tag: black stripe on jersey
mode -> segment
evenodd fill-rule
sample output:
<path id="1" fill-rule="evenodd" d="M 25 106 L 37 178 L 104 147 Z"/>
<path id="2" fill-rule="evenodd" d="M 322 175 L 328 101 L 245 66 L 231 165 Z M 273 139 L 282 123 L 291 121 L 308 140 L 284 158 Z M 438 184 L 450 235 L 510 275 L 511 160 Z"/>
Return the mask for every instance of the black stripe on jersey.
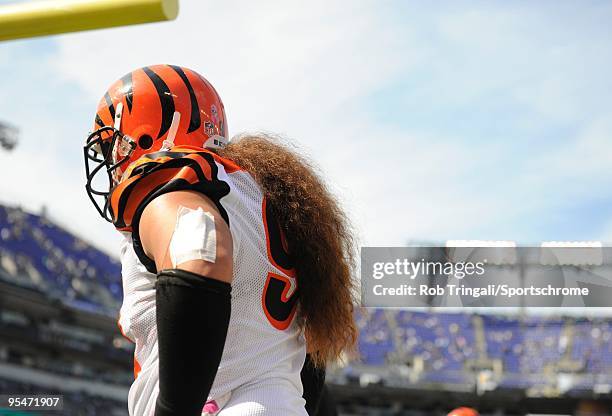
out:
<path id="1" fill-rule="evenodd" d="M 163 81 L 161 77 L 148 67 L 144 67 L 143 70 L 153 83 L 159 96 L 162 113 L 162 120 L 159 132 L 157 136 L 157 139 L 161 138 L 169 129 L 171 125 L 173 116 L 175 111 L 175 107 L 172 95 L 167 84 Z"/>
<path id="2" fill-rule="evenodd" d="M 123 216 L 130 195 L 133 189 L 137 187 L 141 179 L 147 176 L 154 171 L 165 169 L 170 169 L 191 168 L 195 173 L 199 181 L 193 184 L 186 181 L 179 182 L 183 185 L 175 189 L 168 184 L 175 183 L 176 179 L 152 189 L 143 200 L 138 208 L 136 209 L 134 219 L 136 218 L 136 213 L 142 209 L 144 202 L 152 200 L 151 196 L 178 190 L 192 190 L 200 192 L 212 200 L 217 207 L 222 217 L 229 226 L 229 217 L 226 211 L 221 204 L 220 199 L 230 193 L 229 185 L 225 182 L 218 179 L 218 168 L 214 160 L 213 156 L 207 153 L 198 153 L 198 156 L 204 158 L 209 165 L 211 170 L 211 181 L 207 178 L 196 160 L 185 158 L 172 159 L 161 163 L 157 163 L 157 166 L 149 166 L 156 162 L 147 163 L 147 172 L 138 180 L 132 183 L 122 191 L 118 203 L 118 211 L 115 217 L 115 227 L 122 228 L 126 226 Z M 163 193 L 159 190 L 164 187 Z"/>
<path id="3" fill-rule="evenodd" d="M 187 132 L 190 133 L 198 129 L 201 125 L 200 111 L 196 95 L 192 85 L 185 73 L 180 67 L 173 65 L 168 65 L 178 74 L 185 84 L 188 90 L 190 98 L 191 106 L 191 115 L 189 127 Z"/>
<path id="4" fill-rule="evenodd" d="M 154 261 L 145 254 L 140 242 L 139 233 L 139 221 L 145 207 L 153 200 L 159 196 L 167 193 L 185 190 L 190 190 L 198 192 L 208 197 L 214 203 L 225 222 L 230 226 L 228 213 L 220 202 L 221 198 L 229 194 L 230 188 L 227 183 L 218 179 L 218 169 L 211 155 L 198 153 L 198 155 L 202 157 L 210 164 L 211 170 L 211 181 L 206 178 L 197 161 L 188 158 L 174 159 L 165 162 L 159 165 L 159 169 L 178 169 L 187 167 L 191 167 L 196 174 L 199 180 L 193 184 L 182 178 L 173 179 L 151 190 L 141 202 L 135 211 L 132 224 L 132 233 L 134 249 L 139 259 L 149 272 L 153 273 L 157 273 Z M 121 197 L 120 206 L 126 207 L 127 199 L 122 198 L 126 195 L 125 191 Z M 130 191 L 135 187 L 136 186 L 130 186 Z"/>
<path id="5" fill-rule="evenodd" d="M 129 197 L 132 192 L 138 185 L 140 182 L 139 180 L 132 183 L 122 191 L 118 203 L 118 213 L 114 216 L 115 220 L 114 225 L 118 228 L 122 228 L 126 226 L 124 218 L 124 213 L 128 203 Z M 165 186 L 165 184 L 161 184 L 151 190 L 150 194 Z M 112 212 L 112 205 L 111 210 Z"/>
<path id="6" fill-rule="evenodd" d="M 123 91 L 125 95 L 127 104 L 128 110 L 131 114 L 131 112 L 133 105 L 133 92 L 132 77 L 132 73 L 130 72 L 121 78 L 121 80 L 123 84 Z"/>
<path id="7" fill-rule="evenodd" d="M 115 109 L 108 91 L 107 91 L 104 96 L 106 103 L 107 103 L 108 109 L 111 115 L 111 117 L 114 121 L 115 115 Z"/>

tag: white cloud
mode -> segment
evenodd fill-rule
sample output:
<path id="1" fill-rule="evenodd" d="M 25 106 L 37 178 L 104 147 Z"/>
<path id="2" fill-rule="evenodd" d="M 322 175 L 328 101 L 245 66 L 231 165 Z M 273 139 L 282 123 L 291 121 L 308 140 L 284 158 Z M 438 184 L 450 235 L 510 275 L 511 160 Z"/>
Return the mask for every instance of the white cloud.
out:
<path id="1" fill-rule="evenodd" d="M 286 134 L 315 159 L 350 210 L 365 244 L 400 245 L 411 239 L 442 240 L 448 238 L 538 238 L 530 228 L 573 198 L 589 198 L 589 185 L 610 172 L 608 136 L 612 133 L 607 98 L 599 89 L 609 83 L 607 74 L 612 63 L 603 37 L 592 38 L 589 16 L 610 14 L 610 8 L 570 10 L 564 7 L 553 13 L 532 7 L 483 4 L 477 9 L 454 7 L 427 9 L 416 4 L 338 1 L 201 2 L 183 1 L 177 22 L 66 35 L 57 38 L 57 49 L 38 66 L 56 83 L 56 91 L 72 85 L 69 112 L 58 106 L 39 106 L 35 116 L 64 133 L 76 156 L 67 157 L 65 147 L 59 152 L 54 141 L 44 145 L 46 156 L 66 161 L 61 168 L 43 163 L 40 168 L 57 169 L 40 184 L 40 173 L 25 173 L 32 190 L 12 189 L 15 200 L 51 201 L 58 216 L 85 230 L 102 245 L 113 244 L 110 227 L 96 218 L 82 190 L 80 151 L 82 132 L 88 129 L 96 102 L 110 83 L 133 68 L 156 63 L 173 63 L 196 69 L 213 82 L 225 101 L 231 134 L 262 129 Z M 457 132 L 453 120 L 447 125 L 432 125 L 430 130 L 410 126 L 418 123 L 411 109 L 433 118 L 454 109 L 473 114 L 475 130 L 492 122 L 477 113 L 491 104 L 519 105 L 525 114 L 508 114 L 508 136 L 517 139 L 486 137 L 486 132 L 471 138 Z M 372 108 L 369 97 L 387 87 L 406 96 L 404 108 L 393 110 L 406 116 L 400 126 L 384 122 L 378 113 L 385 113 L 384 96 L 379 108 Z M 536 145 L 539 137 L 521 137 L 526 132 L 552 130 L 563 121 L 577 124 L 576 134 L 543 150 Z M 11 169 L 19 170 L 26 159 L 36 159 L 36 152 L 14 156 Z M 31 140 L 46 134 L 44 129 L 26 129 L 23 137 Z M 569 34 L 565 32 L 569 21 L 581 26 Z M 57 183 L 64 199 L 50 191 Z"/>
<path id="2" fill-rule="evenodd" d="M 359 147 L 364 133 L 350 127 L 357 121 L 367 131 L 371 128 L 343 110 L 399 75 L 410 60 L 395 53 L 402 39 L 395 27 L 385 25 L 385 14 L 379 11 L 376 2 L 366 2 L 355 8 L 351 2 L 319 2 L 266 3 L 267 8 L 254 3 L 230 2 L 209 4 L 184 1 L 180 19 L 176 23 L 66 36 L 61 39 L 57 66 L 67 79 L 77 80 L 96 100 L 111 82 L 125 72 L 144 65 L 159 62 L 171 62 L 194 68 L 211 80 L 222 95 L 227 108 L 231 132 L 265 130 L 283 133 L 294 139 L 321 164 L 341 191 L 359 188 L 357 176 L 346 176 L 342 169 L 336 170 L 334 166 L 359 166 L 373 144 Z M 350 160 L 341 156 L 350 148 L 362 150 Z M 404 237 L 398 233 L 395 237 L 389 236 L 389 240 L 401 241 Z M 103 60 L 104 65 L 91 65 L 97 60 Z"/>

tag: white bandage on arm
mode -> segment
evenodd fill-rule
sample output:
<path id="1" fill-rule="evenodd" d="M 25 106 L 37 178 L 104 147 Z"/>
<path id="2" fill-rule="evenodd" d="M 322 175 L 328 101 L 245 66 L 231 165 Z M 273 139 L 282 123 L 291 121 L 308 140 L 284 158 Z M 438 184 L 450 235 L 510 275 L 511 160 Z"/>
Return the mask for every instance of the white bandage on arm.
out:
<path id="1" fill-rule="evenodd" d="M 177 212 L 177 218 L 175 228 L 169 246 L 169 252 L 172 264 L 175 269 L 177 265 L 194 260 L 204 260 L 208 262 L 214 263 L 216 259 L 216 235 L 215 224 L 213 215 L 204 211 L 201 207 L 195 210 L 182 206 L 180 206 Z"/>

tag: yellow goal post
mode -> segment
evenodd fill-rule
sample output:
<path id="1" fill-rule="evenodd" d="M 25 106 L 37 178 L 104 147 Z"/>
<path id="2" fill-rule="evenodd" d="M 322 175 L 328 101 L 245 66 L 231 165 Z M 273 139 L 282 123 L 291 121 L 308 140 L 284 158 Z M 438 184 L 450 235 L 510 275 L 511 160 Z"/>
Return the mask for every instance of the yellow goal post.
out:
<path id="1" fill-rule="evenodd" d="M 176 19 L 178 12 L 178 0 L 39 0 L 12 3 L 0 6 L 0 41 L 18 39 L 105 28 L 163 21 Z"/>

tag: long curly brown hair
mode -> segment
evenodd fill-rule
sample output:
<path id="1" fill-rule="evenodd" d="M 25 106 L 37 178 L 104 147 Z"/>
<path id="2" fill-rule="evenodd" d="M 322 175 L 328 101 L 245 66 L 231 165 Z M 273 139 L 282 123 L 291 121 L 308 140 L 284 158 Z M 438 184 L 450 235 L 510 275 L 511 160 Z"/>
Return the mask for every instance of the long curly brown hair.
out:
<path id="1" fill-rule="evenodd" d="M 338 359 L 343 351 L 353 349 L 357 334 L 353 316 L 355 289 L 351 274 L 355 264 L 355 240 L 347 217 L 310 162 L 298 154 L 278 138 L 263 134 L 253 135 L 244 135 L 234 138 L 226 148 L 217 152 L 223 157 L 232 160 L 251 174 L 261 187 L 267 200 L 285 235 L 289 252 L 299 252 L 299 256 L 291 256 L 296 270 L 300 293 L 297 322 L 305 335 L 308 349 L 316 364 L 322 366 L 331 360 Z"/>

